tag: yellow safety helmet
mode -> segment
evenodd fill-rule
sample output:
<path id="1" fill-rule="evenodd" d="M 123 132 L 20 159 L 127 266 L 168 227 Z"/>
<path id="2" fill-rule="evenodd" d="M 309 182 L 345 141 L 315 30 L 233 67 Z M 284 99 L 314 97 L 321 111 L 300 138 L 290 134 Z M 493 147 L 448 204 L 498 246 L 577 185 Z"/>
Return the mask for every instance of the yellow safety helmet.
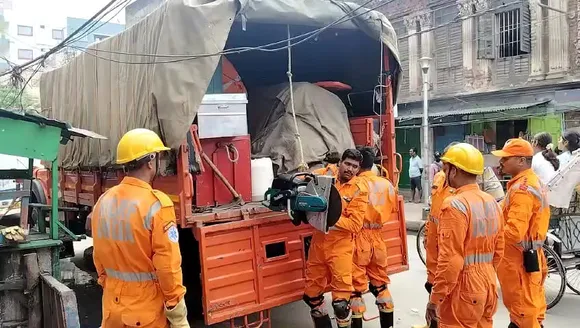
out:
<path id="1" fill-rule="evenodd" d="M 444 154 L 441 158 L 442 162 L 451 164 L 461 170 L 476 175 L 481 175 L 484 171 L 484 158 L 480 151 L 470 144 L 466 143 L 458 143 L 458 144 L 451 146 Z"/>
<path id="2" fill-rule="evenodd" d="M 166 147 L 158 135 L 154 132 L 150 130 L 142 128 L 138 128 L 129 131 L 123 135 L 118 144 L 117 149 L 116 164 L 125 164 L 140 159 L 149 154 L 170 150 L 170 148 Z"/>

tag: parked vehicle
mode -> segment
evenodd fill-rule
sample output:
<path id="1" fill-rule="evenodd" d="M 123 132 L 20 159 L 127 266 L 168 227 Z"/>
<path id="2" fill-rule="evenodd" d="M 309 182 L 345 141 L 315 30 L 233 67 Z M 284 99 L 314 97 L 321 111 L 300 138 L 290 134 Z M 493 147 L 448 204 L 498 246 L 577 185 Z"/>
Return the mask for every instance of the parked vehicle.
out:
<path id="1" fill-rule="evenodd" d="M 192 315 L 203 313 L 206 325 L 217 323 L 241 317 L 244 321 L 243 327 L 269 325 L 269 309 L 302 299 L 306 259 L 313 229 L 307 225 L 295 227 L 284 213 L 270 211 L 257 202 L 252 202 L 252 175 L 262 172 L 251 168 L 251 140 L 245 120 L 238 117 L 245 109 L 244 101 L 238 97 L 230 102 L 219 100 L 203 105 L 214 106 L 208 113 L 221 115 L 222 119 L 209 123 L 197 113 L 212 76 L 224 77 L 223 84 L 231 82 L 238 73 L 250 105 L 254 88 L 288 82 L 287 71 L 291 72 L 295 82 L 341 81 L 351 87 L 348 92 L 340 88 L 335 93 L 350 112 L 350 127 L 354 143 L 379 147 L 382 154 L 381 164 L 390 180 L 398 181 L 397 156 L 395 151 L 393 111 L 400 75 L 395 33 L 387 19 L 381 14 L 349 3 L 289 1 L 245 1 L 241 9 L 232 1 L 215 0 L 199 5 L 178 1 L 169 1 L 128 30 L 91 47 L 65 67 L 44 74 L 41 80 L 42 108 L 48 108 L 52 117 L 68 116 L 73 123 L 107 136 L 111 142 L 89 142 L 65 148 L 59 176 L 59 196 L 63 205 L 80 210 L 66 215 L 65 220 L 69 229 L 78 234 L 86 233 L 86 221 L 92 207 L 101 195 L 123 178 L 123 172 L 111 164 L 116 143 L 124 131 L 136 127 L 146 127 L 158 131 L 173 151 L 162 163 L 161 173 L 152 186 L 168 194 L 175 204 L 179 224 L 184 279 L 187 289 L 186 301 Z M 394 273 L 408 270 L 408 262 L 403 200 L 400 196 L 398 211 L 384 228 L 389 254 L 389 272 Z M 50 179 L 54 173 L 49 167 L 35 171 L 37 188 L 34 202 L 47 202 L 51 200 Z M 221 56 L 195 56 L 219 51 L 230 62 L 228 73 L 214 75 Z M 259 51 L 261 45 L 277 42 L 273 47 L 286 47 L 289 32 L 303 37 L 290 39 L 294 46 L 278 51 Z M 160 63 L 143 64 L 142 52 L 155 52 Z M 250 324 L 248 316 L 257 313 L 258 320 Z M 289 55 L 293 64 L 288 67 Z M 226 110 L 235 107 L 235 113 Z"/>

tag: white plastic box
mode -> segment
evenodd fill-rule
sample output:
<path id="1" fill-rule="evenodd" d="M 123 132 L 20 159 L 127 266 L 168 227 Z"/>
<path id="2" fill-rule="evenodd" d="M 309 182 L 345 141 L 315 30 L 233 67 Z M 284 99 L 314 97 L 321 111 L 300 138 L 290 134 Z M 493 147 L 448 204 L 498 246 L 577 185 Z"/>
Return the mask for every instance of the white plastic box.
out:
<path id="1" fill-rule="evenodd" d="M 228 94 L 206 94 L 203 99 L 198 112 L 198 121 L 199 137 L 203 139 L 208 138 L 230 137 L 248 135 L 247 113 L 246 109 L 247 105 L 247 97 L 245 93 L 230 93 Z"/>

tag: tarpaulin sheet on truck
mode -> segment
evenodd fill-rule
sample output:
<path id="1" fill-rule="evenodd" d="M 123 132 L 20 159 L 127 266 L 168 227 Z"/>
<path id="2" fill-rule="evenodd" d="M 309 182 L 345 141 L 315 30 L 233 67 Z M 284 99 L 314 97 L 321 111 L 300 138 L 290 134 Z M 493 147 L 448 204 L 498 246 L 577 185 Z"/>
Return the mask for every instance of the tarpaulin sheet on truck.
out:
<path id="1" fill-rule="evenodd" d="M 90 130 L 105 136 L 108 140 L 80 140 L 64 147 L 60 153 L 61 166 L 65 168 L 106 166 L 114 162 L 116 146 L 121 136 L 128 130 L 139 127 L 146 127 L 159 133 L 168 146 L 176 149 L 185 138 L 190 125 L 193 121 L 220 58 L 218 54 L 223 51 L 234 23 L 248 24 L 256 23 L 310 26 L 313 30 L 325 26 L 345 17 L 350 13 L 353 17 L 332 28 L 362 31 L 373 39 L 380 40 L 390 51 L 398 66 L 397 38 L 392 26 L 383 14 L 365 9 L 356 4 L 330 1 L 282 0 L 169 0 L 141 21 L 119 34 L 80 50 L 82 53 L 65 66 L 43 74 L 40 83 L 42 111 L 48 117 L 68 121 L 74 126 Z M 395 71 L 395 83 L 399 84 L 401 72 Z"/>
<path id="2" fill-rule="evenodd" d="M 278 169 L 278 174 L 298 169 L 301 162 L 299 145 L 296 141 L 294 121 L 290 100 L 289 83 L 254 90 L 250 95 L 248 106 L 249 129 L 252 139 L 252 154 L 259 157 L 264 156 L 270 157 Z M 314 84 L 303 82 L 293 84 L 295 115 L 303 146 L 304 159 L 306 163 L 314 162 L 325 156 L 326 152 L 333 151 L 341 152 L 349 148 L 354 148 L 354 142 L 350 130 L 346 107 L 338 96 Z"/>

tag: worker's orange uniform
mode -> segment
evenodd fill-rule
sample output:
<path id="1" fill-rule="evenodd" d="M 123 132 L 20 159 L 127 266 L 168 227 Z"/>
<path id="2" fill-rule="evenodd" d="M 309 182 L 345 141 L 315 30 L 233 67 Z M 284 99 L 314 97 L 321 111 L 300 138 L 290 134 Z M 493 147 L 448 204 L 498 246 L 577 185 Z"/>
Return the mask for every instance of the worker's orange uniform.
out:
<path id="1" fill-rule="evenodd" d="M 427 276 L 428 290 L 430 290 L 435 278 L 435 272 L 437 267 L 438 247 L 438 230 L 439 220 L 441 213 L 441 206 L 446 198 L 453 194 L 454 189 L 447 185 L 445 172 L 442 170 L 435 174 L 432 189 L 432 194 L 430 212 L 428 220 L 426 224 L 426 236 L 425 240 Z"/>
<path id="2" fill-rule="evenodd" d="M 336 164 L 329 164 L 325 167 L 319 168 L 312 171 L 313 174 L 320 175 L 325 175 L 337 177 L 338 175 L 338 168 Z"/>
<path id="3" fill-rule="evenodd" d="M 430 302 L 439 306 L 439 328 L 459 327 L 466 328 L 493 328 L 492 319 L 497 307 L 497 286 L 496 269 L 502 258 L 504 249 L 503 222 L 500 207 L 492 196 L 480 190 L 477 184 L 470 184 L 456 189 L 455 195 L 448 197 L 444 202 L 442 206 L 439 225 L 439 242 L 438 260 Z"/>
<path id="4" fill-rule="evenodd" d="M 382 228 L 396 210 L 397 201 L 394 186 L 386 179 L 378 176 L 370 170 L 360 174 L 359 178 L 366 183 L 369 191 L 369 202 L 362 230 L 354 236 L 355 246 L 353 261 L 353 285 L 355 298 L 352 303 L 353 317 L 362 317 L 366 309 L 361 295 L 368 290 L 370 281 L 370 289 L 377 299 L 377 303 L 381 312 L 393 312 L 394 307 L 392 298 L 387 286 L 390 282 L 387 272 L 387 248 L 382 235 Z"/>
<path id="5" fill-rule="evenodd" d="M 182 282 L 181 257 L 178 241 L 178 232 L 173 204 L 169 197 L 162 192 L 152 189 L 148 183 L 132 177 L 125 177 L 120 184 L 108 190 L 96 203 L 92 215 L 92 226 L 94 249 L 93 256 L 98 275 L 98 282 L 103 288 L 103 315 L 102 328 L 140 327 L 163 328 L 169 326 L 164 307 L 170 308 L 177 305 L 184 297 L 186 290 Z"/>
<path id="6" fill-rule="evenodd" d="M 356 177 L 348 182 L 336 185 L 342 200 L 342 215 L 338 222 L 330 230 L 327 234 L 319 231 L 314 231 L 309 251 L 306 272 L 305 301 L 323 315 L 327 314 L 322 303 L 324 291 L 330 284 L 333 301 L 340 300 L 348 301 L 353 290 L 352 279 L 353 253 L 353 234 L 360 232 L 362 228 L 366 210 L 368 206 L 368 190 L 364 182 Z M 337 311 L 335 307 L 336 319 L 341 319 Z"/>
<path id="7" fill-rule="evenodd" d="M 503 202 L 503 213 L 506 224 L 505 230 L 506 248 L 504 258 L 498 270 L 498 277 L 500 281 L 504 303 L 510 314 L 511 322 L 522 328 L 540 328 L 544 319 L 546 308 L 545 293 L 543 285 L 548 271 L 545 257 L 542 246 L 546 237 L 549 225 L 550 209 L 547 201 L 546 192 L 539 179 L 532 170 L 528 169 L 520 173 L 509 181 L 507 187 L 507 194 Z M 523 250 L 537 249 L 540 271 L 530 273 L 526 272 L 523 262 Z"/>

